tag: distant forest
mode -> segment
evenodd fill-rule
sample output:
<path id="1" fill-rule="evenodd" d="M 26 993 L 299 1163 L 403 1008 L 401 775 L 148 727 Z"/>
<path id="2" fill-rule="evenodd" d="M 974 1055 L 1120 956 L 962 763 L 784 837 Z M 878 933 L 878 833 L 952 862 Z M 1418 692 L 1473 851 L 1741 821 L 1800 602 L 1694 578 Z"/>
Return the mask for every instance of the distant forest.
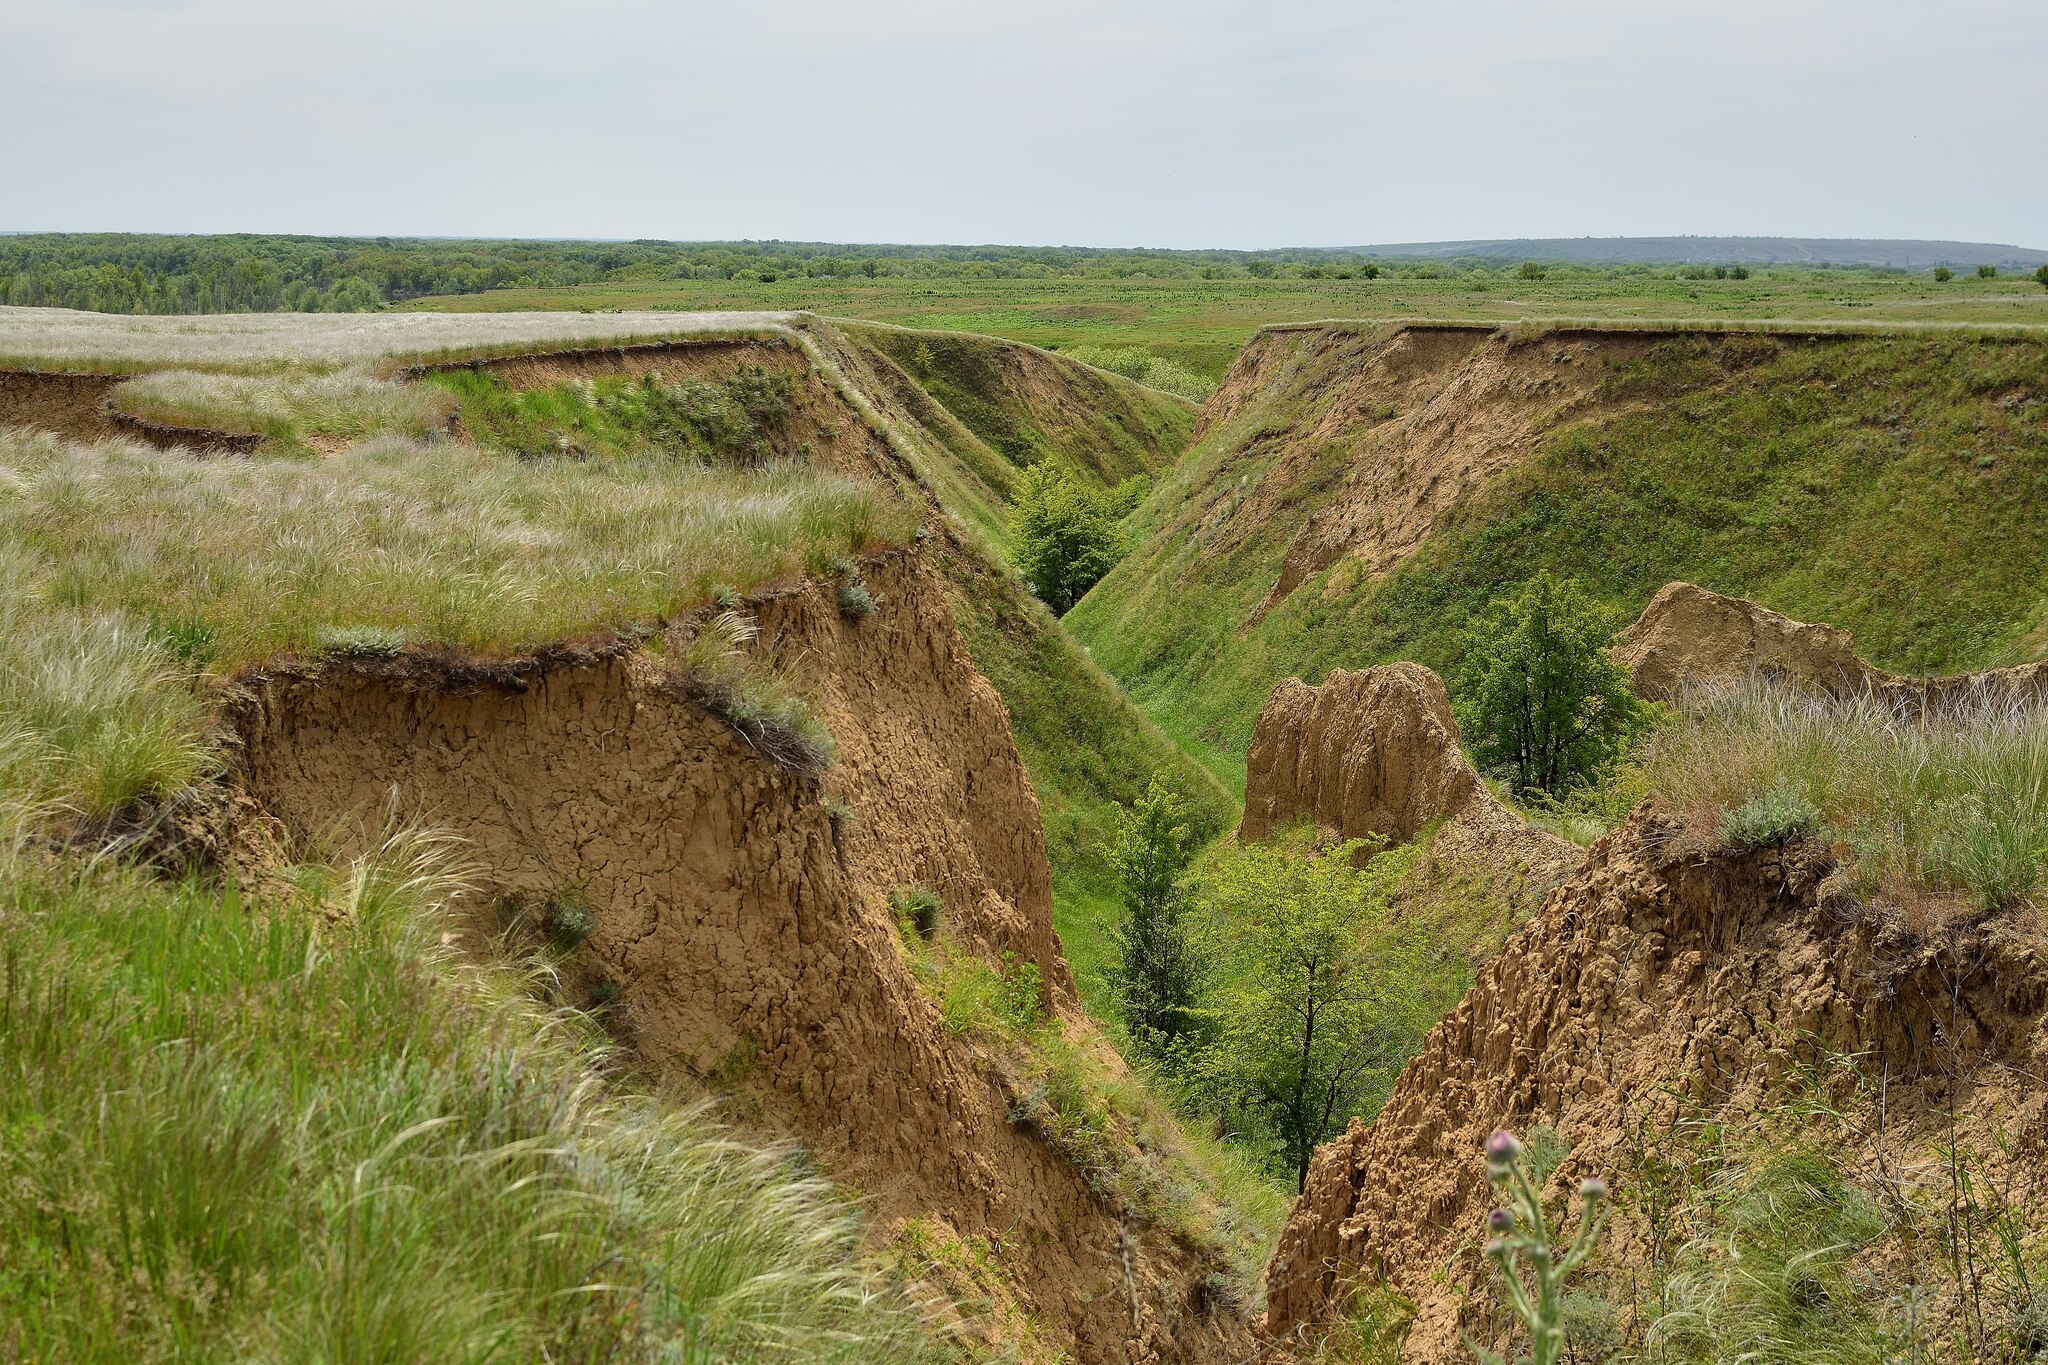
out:
<path id="1" fill-rule="evenodd" d="M 778 280 L 797 277 L 1062 278 L 1100 279 L 1371 278 L 1383 273 L 1424 276 L 1496 273 L 1541 256 L 1542 243 L 1413 244 L 1404 248 L 1299 249 L 1255 252 L 956 246 L 854 245 L 771 241 L 710 243 L 354 238 L 254 235 L 0 234 L 0 303 L 122 313 L 362 311 L 427 295 L 468 294 L 502 288 L 556 288 L 583 284 L 692 279 Z M 1558 266 L 1562 273 L 1649 274 L 1650 265 L 1582 263 Z M 1882 267 L 1852 266 L 1882 275 Z"/>

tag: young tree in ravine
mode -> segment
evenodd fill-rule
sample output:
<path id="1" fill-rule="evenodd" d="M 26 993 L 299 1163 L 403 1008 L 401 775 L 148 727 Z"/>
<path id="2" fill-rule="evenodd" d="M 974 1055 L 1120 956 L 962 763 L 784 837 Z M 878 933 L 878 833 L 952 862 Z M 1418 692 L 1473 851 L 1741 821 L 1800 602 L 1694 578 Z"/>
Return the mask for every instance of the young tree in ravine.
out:
<path id="1" fill-rule="evenodd" d="M 1461 729 L 1481 767 L 1502 772 L 1518 794 L 1556 795 L 1596 779 L 1647 721 L 1647 709 L 1634 694 L 1627 671 L 1608 656 L 1612 619 L 1573 582 L 1541 571 L 1515 594 L 1493 601 L 1469 631 L 1456 708 Z"/>
<path id="2" fill-rule="evenodd" d="M 1019 567 L 1031 590 L 1057 615 L 1063 615 L 1118 561 L 1124 550 L 1118 493 L 1093 491 L 1048 461 L 1025 470 L 1020 480 L 1012 517 L 1012 527 Z"/>
<path id="3" fill-rule="evenodd" d="M 1192 808 L 1155 775 L 1146 793 L 1120 814 L 1109 860 L 1118 880 L 1123 914 L 1112 929 L 1113 985 L 1127 1028 L 1141 1050 L 1160 1060 L 1174 1055 L 1198 1027 L 1196 1008 L 1203 983 L 1202 960 L 1189 930 L 1190 899 L 1182 881 L 1193 852 Z"/>
<path id="4" fill-rule="evenodd" d="M 1206 873 L 1206 908 L 1217 942 L 1217 981 L 1204 1006 L 1216 1029 L 1193 1081 L 1204 1102 L 1253 1140 L 1263 1139 L 1274 1161 L 1301 1187 L 1317 1145 L 1340 1133 L 1352 1115 L 1374 1111 L 1432 1021 L 1453 1000 L 1457 974 L 1430 970 L 1420 938 L 1389 919 L 1388 898 L 1413 858 L 1407 850 L 1384 854 L 1358 869 L 1352 863 L 1370 846 L 1354 840 L 1320 853 L 1298 846 L 1253 844 L 1221 851 Z"/>

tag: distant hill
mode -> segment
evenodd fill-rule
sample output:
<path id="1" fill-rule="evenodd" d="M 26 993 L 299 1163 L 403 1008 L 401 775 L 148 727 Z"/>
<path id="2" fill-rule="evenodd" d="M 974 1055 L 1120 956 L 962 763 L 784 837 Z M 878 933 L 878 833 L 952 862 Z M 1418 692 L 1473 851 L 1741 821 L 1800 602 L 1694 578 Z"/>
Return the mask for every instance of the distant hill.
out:
<path id="1" fill-rule="evenodd" d="M 1347 249 L 1375 256 L 1436 259 L 1475 258 L 1600 263 L 1684 264 L 1688 263 L 1765 264 L 1782 263 L 1890 266 L 1924 270 L 1939 265 L 1970 268 L 1982 264 L 2030 270 L 2048 261 L 2048 251 L 2010 245 L 1926 240 L 1678 236 L 1674 237 L 1594 237 L 1538 239 L 1492 239 L 1384 244 Z"/>

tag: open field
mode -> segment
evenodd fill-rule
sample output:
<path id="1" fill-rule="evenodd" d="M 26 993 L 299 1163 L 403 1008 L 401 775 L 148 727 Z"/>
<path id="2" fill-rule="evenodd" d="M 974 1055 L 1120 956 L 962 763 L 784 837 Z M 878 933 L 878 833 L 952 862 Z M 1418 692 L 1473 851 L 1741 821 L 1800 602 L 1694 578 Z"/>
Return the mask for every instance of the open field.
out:
<path id="1" fill-rule="evenodd" d="M 1837 320 L 1855 322 L 2048 323 L 2048 291 L 2028 277 L 1951 280 L 1788 268 L 1759 271 L 1748 280 L 1692 280 L 1633 273 L 1556 272 L 1552 278 L 1528 281 L 1504 272 L 1429 279 L 1062 279 L 1057 280 L 879 279 L 668 280 L 537 290 L 511 289 L 417 300 L 404 308 L 471 312 L 516 309 L 807 309 L 824 314 L 989 334 L 1056 348 L 1089 345 L 1142 348 L 1214 379 L 1219 377 L 1252 333 L 1266 324 L 1338 318 L 1513 320 L 1524 318 Z"/>

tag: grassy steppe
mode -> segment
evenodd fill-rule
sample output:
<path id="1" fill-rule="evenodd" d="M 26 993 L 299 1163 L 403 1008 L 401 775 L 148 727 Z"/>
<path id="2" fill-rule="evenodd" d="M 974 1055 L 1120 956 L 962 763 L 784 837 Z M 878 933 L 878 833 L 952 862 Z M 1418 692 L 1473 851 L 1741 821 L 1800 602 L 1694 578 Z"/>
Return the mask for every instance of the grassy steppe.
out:
<path id="1" fill-rule="evenodd" d="M 1580 272 L 1533 281 L 1488 271 L 1428 280 L 1406 274 L 1382 279 L 1082 279 L 1044 280 L 880 279 L 667 280 L 535 290 L 511 289 L 417 300 L 406 309 L 465 311 L 543 309 L 806 309 L 829 315 L 994 335 L 1062 349 L 1078 345 L 1136 346 L 1218 379 L 1252 333 L 1265 324 L 1333 318 L 1430 318 L 1507 321 L 1525 318 L 1586 317 L 1609 319 L 1770 319 L 2048 324 L 2048 292 L 2028 278 L 1952 280 L 1785 267 L 1759 271 L 1748 280 L 1690 280 L 1633 272 Z"/>
<path id="2" fill-rule="evenodd" d="M 1289 430 L 1306 430 L 1323 398 L 1315 384 L 1209 434 L 1140 511 L 1147 540 L 1067 617 L 1067 626 L 1170 733 L 1210 749 L 1230 772 L 1268 689 L 1281 678 L 1410 657 L 1451 676 L 1462 658 L 1465 623 L 1492 598 L 1544 568 L 1579 579 L 1625 624 L 1663 583 L 1680 578 L 1853 631 L 1866 658 L 1902 672 L 1957 671 L 2038 656 L 2048 641 L 2048 344 L 1906 334 L 1764 347 L 1754 364 L 1724 366 L 1710 339 L 1679 337 L 1606 374 L 1599 397 L 1612 413 L 1550 432 L 1536 458 L 1469 493 L 1417 552 L 1384 578 L 1368 578 L 1347 554 L 1247 630 L 1242 628 L 1277 577 L 1292 525 L 1328 491 L 1321 478 L 1358 453 L 1339 442 L 1320 452 L 1312 476 L 1264 501 L 1293 519 L 1267 533 L 1238 533 L 1228 554 L 1202 548 L 1199 525 L 1240 489 L 1270 476 Z"/>

